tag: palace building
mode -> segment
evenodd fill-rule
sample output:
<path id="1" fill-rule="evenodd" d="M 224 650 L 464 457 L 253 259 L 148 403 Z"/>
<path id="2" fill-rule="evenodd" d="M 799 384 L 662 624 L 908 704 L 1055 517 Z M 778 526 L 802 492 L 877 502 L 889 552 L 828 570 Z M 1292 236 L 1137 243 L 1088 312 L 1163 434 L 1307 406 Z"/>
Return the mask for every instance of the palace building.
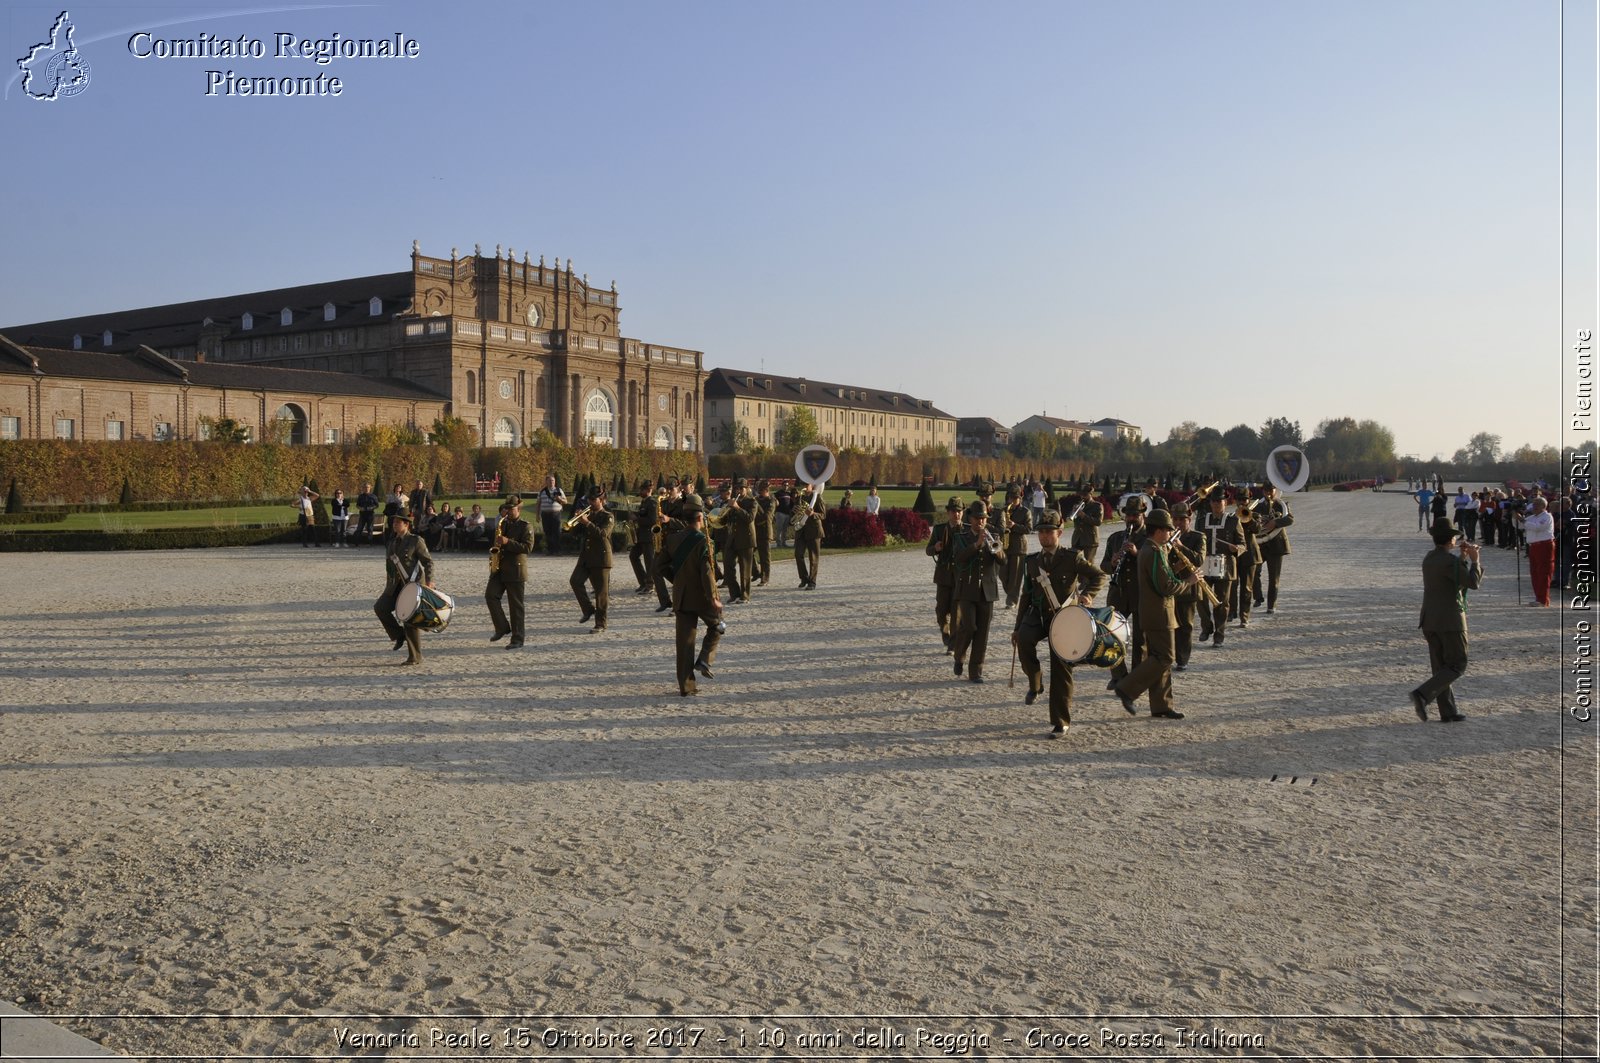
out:
<path id="1" fill-rule="evenodd" d="M 224 367 L 297 370 L 319 378 L 254 377 L 244 387 L 256 397 L 225 412 L 265 436 L 269 419 L 288 422 L 284 436 L 296 442 L 344 442 L 364 423 L 400 421 L 426 430 L 441 410 L 466 420 L 485 445 L 517 446 L 542 429 L 569 445 L 588 439 L 623 447 L 699 450 L 704 374 L 701 352 L 623 337 L 616 284 L 601 290 L 558 259 L 553 266 L 503 253 L 424 257 L 414 242 L 408 271 L 0 328 L 10 357 L 0 357 L 1 372 L 41 374 L 53 374 L 55 399 L 28 414 L 9 390 L 0 393 L 1 430 L 15 426 L 24 438 L 52 437 L 89 407 L 85 397 L 69 402 L 74 380 L 115 380 L 133 408 L 149 407 L 154 387 L 193 386 L 215 379 Z M 198 438 L 198 412 L 184 418 L 174 412 L 171 420 L 123 423 L 124 438 L 156 438 L 164 429 L 177 438 Z M 110 431 L 91 415 L 73 438 L 107 438 Z"/>
<path id="2" fill-rule="evenodd" d="M 747 432 L 750 446 L 771 447 L 777 443 L 788 417 L 800 406 L 809 407 L 818 425 L 817 440 L 838 449 L 851 448 L 867 451 L 892 452 L 904 447 L 913 452 L 937 445 L 954 454 L 956 445 L 956 418 L 932 406 L 931 400 L 918 399 L 904 393 L 717 367 L 705 381 L 705 431 L 707 452 L 733 451 Z"/>

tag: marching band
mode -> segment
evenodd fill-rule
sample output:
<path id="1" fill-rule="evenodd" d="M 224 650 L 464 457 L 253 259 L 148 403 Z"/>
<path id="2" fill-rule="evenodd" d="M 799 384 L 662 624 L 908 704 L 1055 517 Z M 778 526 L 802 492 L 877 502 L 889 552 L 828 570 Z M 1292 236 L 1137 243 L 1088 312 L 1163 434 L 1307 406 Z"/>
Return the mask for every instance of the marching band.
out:
<path id="1" fill-rule="evenodd" d="M 1093 559 L 1105 510 L 1091 489 L 1036 518 L 1017 490 L 1008 490 L 1006 505 L 991 509 L 984 488 L 971 506 L 952 496 L 924 551 L 933 561 L 936 626 L 955 675 L 982 684 L 995 605 L 1015 610 L 1011 685 L 1019 659 L 1027 682 L 1022 702 L 1032 706 L 1047 691 L 1040 642 L 1048 647 L 1049 738 L 1061 738 L 1070 727 L 1075 668 L 1107 668 L 1108 686 L 1129 714 L 1147 691 L 1153 718 L 1183 719 L 1173 704 L 1172 675 L 1190 666 L 1197 614 L 1201 640 L 1221 648 L 1230 617 L 1247 627 L 1251 605 L 1263 601 L 1251 578 L 1258 563 L 1264 572 L 1266 612 L 1275 613 L 1292 515 L 1274 483 L 1229 494 L 1215 482 L 1170 505 L 1152 488 L 1119 497 L 1123 526 L 1108 536 L 1098 564 Z M 712 506 L 676 481 L 645 493 L 632 520 L 631 562 L 638 596 L 656 594 L 659 612 L 675 613 L 678 693 L 697 694 L 697 679 L 711 679 L 714 656 L 725 629 L 723 603 L 750 603 L 751 589 L 768 584 L 776 505 L 768 482 L 751 487 L 741 480 L 726 486 Z M 455 602 L 433 587 L 434 560 L 402 510 L 386 553 L 386 585 L 374 608 L 395 648 L 408 647 L 407 666 L 421 662 L 420 631 L 445 628 Z M 535 535 L 512 494 L 492 524 L 485 598 L 492 625 L 491 643 L 508 639 L 508 649 L 524 646 L 524 588 Z M 593 634 L 607 630 L 614 515 L 597 486 L 560 529 L 582 540 L 569 585 Z M 825 512 L 819 483 L 808 484 L 791 518 L 801 590 L 815 588 Z M 1065 523 L 1073 525 L 1070 544 L 1062 544 Z M 1029 534 L 1037 537 L 1038 550 L 1027 552 Z M 1092 604 L 1103 587 L 1106 605 Z"/>

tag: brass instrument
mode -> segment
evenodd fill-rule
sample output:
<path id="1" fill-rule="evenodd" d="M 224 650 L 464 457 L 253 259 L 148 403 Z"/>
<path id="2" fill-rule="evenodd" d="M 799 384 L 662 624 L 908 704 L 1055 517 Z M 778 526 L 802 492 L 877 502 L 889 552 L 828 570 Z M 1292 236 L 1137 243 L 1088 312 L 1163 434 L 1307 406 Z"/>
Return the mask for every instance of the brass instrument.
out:
<path id="1" fill-rule="evenodd" d="M 488 562 L 490 575 L 498 574 L 500 559 L 500 547 L 496 541 L 500 536 L 500 530 L 503 518 L 497 517 L 490 538 L 490 545 Z"/>
<path id="2" fill-rule="evenodd" d="M 1208 606 L 1215 608 L 1220 604 L 1217 595 L 1210 587 L 1199 567 L 1189 556 L 1189 550 L 1174 538 L 1169 541 L 1168 559 L 1169 565 L 1178 577 L 1185 580 L 1192 574 L 1198 575 L 1195 585 L 1197 594 Z"/>
<path id="3" fill-rule="evenodd" d="M 1220 485 L 1221 480 L 1217 479 L 1207 485 L 1203 486 L 1189 496 L 1185 501 L 1185 506 L 1191 509 L 1198 504 L 1206 500 L 1210 493 Z"/>
<path id="4" fill-rule="evenodd" d="M 582 523 L 587 523 L 589 510 L 586 506 L 578 512 L 575 516 L 564 523 L 563 530 L 569 532 L 574 530 Z"/>

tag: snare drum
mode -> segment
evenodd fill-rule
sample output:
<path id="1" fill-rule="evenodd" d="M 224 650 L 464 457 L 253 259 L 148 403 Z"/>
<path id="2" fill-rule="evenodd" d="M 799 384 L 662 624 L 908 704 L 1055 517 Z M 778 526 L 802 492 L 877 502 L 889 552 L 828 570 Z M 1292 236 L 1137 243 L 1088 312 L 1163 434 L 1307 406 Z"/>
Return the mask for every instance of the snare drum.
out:
<path id="1" fill-rule="evenodd" d="M 1114 667 L 1123 660 L 1129 640 L 1129 620 L 1110 607 L 1091 608 L 1073 604 L 1060 608 L 1052 621 L 1048 636 L 1051 651 L 1066 664 L 1086 664 L 1107 668 Z"/>
<path id="2" fill-rule="evenodd" d="M 404 626 L 413 626 L 426 631 L 440 631 L 446 628 L 453 613 L 454 601 L 451 596 L 417 582 L 409 582 L 398 593 L 394 610 L 395 619 Z"/>
<path id="3" fill-rule="evenodd" d="M 1207 555 L 1204 562 L 1203 575 L 1206 579 L 1228 579 L 1227 565 L 1228 558 L 1224 555 Z"/>

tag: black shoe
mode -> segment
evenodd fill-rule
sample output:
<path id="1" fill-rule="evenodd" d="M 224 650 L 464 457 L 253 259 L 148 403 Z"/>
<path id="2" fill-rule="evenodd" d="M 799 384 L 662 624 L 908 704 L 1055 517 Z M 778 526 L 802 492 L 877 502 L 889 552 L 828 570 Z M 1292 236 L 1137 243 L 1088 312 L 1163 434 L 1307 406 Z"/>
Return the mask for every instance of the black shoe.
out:
<path id="1" fill-rule="evenodd" d="M 981 684 L 985 682 L 981 675 L 973 674 L 968 677 L 970 682 L 976 684 Z"/>
<path id="2" fill-rule="evenodd" d="M 1268 607 L 1266 610 L 1266 615 L 1275 615 L 1275 607 Z"/>
<path id="3" fill-rule="evenodd" d="M 1420 721 L 1427 722 L 1428 717 L 1427 712 L 1427 702 L 1418 690 L 1413 690 L 1409 695 L 1416 714 Z"/>
<path id="4" fill-rule="evenodd" d="M 523 639 L 514 639 L 507 643 L 506 647 L 508 650 L 513 649 L 522 648 L 524 644 Z"/>
<path id="5" fill-rule="evenodd" d="M 705 678 L 710 679 L 714 678 L 713 673 L 707 664 L 703 662 L 697 661 L 693 667 L 699 674 Z"/>
<path id="6" fill-rule="evenodd" d="M 1066 732 L 1067 728 L 1061 725 L 1053 727 L 1049 736 L 1052 739 L 1059 739 L 1063 737 Z"/>
<path id="7" fill-rule="evenodd" d="M 655 612 L 659 613 L 669 611 L 672 607 L 670 603 L 663 603 L 656 608 Z"/>
<path id="8" fill-rule="evenodd" d="M 1039 692 L 1031 688 L 1031 685 L 1030 688 L 1025 696 L 1025 705 L 1033 705 L 1037 699 Z"/>
<path id="9" fill-rule="evenodd" d="M 1136 706 L 1134 700 L 1126 695 L 1119 689 L 1114 689 L 1125 711 L 1130 715 L 1137 715 Z"/>
<path id="10" fill-rule="evenodd" d="M 398 650 L 406 645 L 406 640 L 403 636 L 395 639 L 393 643 L 392 650 Z"/>
<path id="11" fill-rule="evenodd" d="M 1115 691 L 1117 686 L 1118 681 L 1116 678 L 1112 678 L 1107 681 L 1106 688 L 1109 691 Z"/>
<path id="12" fill-rule="evenodd" d="M 643 596 L 649 592 L 651 588 L 647 585 L 641 585 L 633 592 L 637 595 Z"/>
<path id="13" fill-rule="evenodd" d="M 491 643 L 499 641 L 509 635 L 510 631 L 498 631 L 491 636 L 489 640 Z"/>
<path id="14" fill-rule="evenodd" d="M 1199 639 L 1202 643 L 1211 640 L 1213 637 L 1213 631 L 1210 629 L 1205 629 L 1200 632 Z"/>
<path id="15" fill-rule="evenodd" d="M 1174 665 L 1174 670 L 1180 672 L 1186 671 L 1187 663 L 1178 663 Z"/>
<path id="16" fill-rule="evenodd" d="M 1241 617 L 1239 620 L 1239 625 L 1242 629 L 1248 626 L 1248 617 Z"/>
<path id="17" fill-rule="evenodd" d="M 798 584 L 797 589 L 807 589 L 809 585 L 808 581 L 803 580 Z"/>
<path id="18" fill-rule="evenodd" d="M 598 633 L 604 633 L 607 629 L 605 625 L 601 624 L 597 624 L 589 633 L 593 634 Z"/>
<path id="19" fill-rule="evenodd" d="M 817 585 L 814 581 L 810 582 L 806 585 L 806 589 L 816 589 Z"/>
<path id="20" fill-rule="evenodd" d="M 1458 711 L 1448 716 L 1441 716 L 1441 722 L 1449 723 L 1452 722 L 1463 722 L 1466 716 Z"/>
<path id="21" fill-rule="evenodd" d="M 963 661 L 959 658 L 955 658 L 953 669 L 955 676 L 960 677 L 963 673 Z"/>
<path id="22" fill-rule="evenodd" d="M 1223 646 L 1224 639 L 1223 635 L 1219 630 L 1214 636 L 1212 646 L 1219 647 Z"/>
<path id="23" fill-rule="evenodd" d="M 579 622 L 581 625 L 589 623 L 594 616 L 593 610 L 585 610 L 582 615 Z"/>
<path id="24" fill-rule="evenodd" d="M 1169 710 L 1158 712 L 1152 712 L 1151 715 L 1154 718 L 1171 719 L 1183 719 L 1185 715 L 1181 712 Z"/>

